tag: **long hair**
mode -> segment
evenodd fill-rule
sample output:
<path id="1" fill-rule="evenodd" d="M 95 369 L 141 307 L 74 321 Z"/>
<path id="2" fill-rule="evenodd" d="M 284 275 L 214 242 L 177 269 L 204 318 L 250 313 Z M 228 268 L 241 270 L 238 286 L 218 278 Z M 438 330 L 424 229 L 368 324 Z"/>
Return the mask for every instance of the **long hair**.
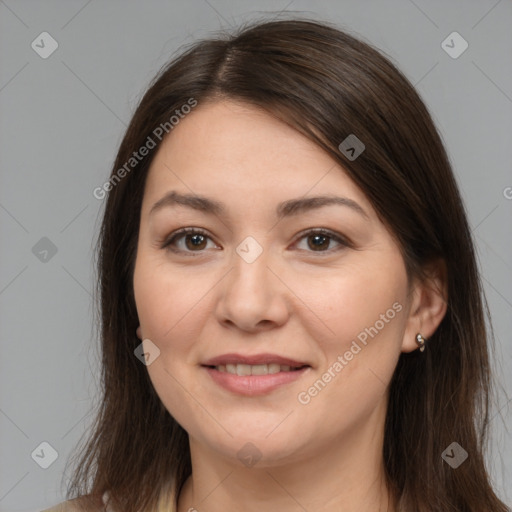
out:
<path id="1" fill-rule="evenodd" d="M 152 385 L 146 368 L 133 354 L 140 342 L 135 333 L 138 322 L 132 286 L 141 207 L 148 168 L 164 137 L 157 137 L 163 128 L 172 135 L 171 117 L 185 105 L 221 99 L 242 101 L 260 107 L 305 135 L 339 163 L 371 202 L 382 222 L 388 227 L 400 247 L 409 277 L 422 277 L 426 264 L 441 258 L 446 265 L 448 291 L 447 312 L 424 353 L 401 354 L 390 385 L 383 451 L 387 482 L 396 495 L 398 511 L 433 512 L 504 512 L 508 510 L 494 493 L 484 462 L 488 431 L 491 384 L 486 308 L 468 221 L 447 154 L 429 112 L 412 85 L 387 57 L 369 44 L 329 24 L 305 19 L 253 22 L 230 34 L 221 33 L 190 45 L 159 72 L 138 105 L 120 145 L 108 185 L 100 190 L 108 191 L 98 243 L 98 283 L 102 373 L 101 398 L 93 428 L 77 460 L 66 498 L 82 497 L 80 503 L 98 504 L 104 492 L 109 491 L 114 510 L 124 512 L 174 510 L 180 489 L 191 472 L 188 435 L 163 406 Z M 468 452 L 469 458 L 454 471 L 440 456 L 454 440 Z M 366 145 L 358 159 L 350 160 L 339 148 L 340 143 L 352 133 Z M 134 164 L 132 154 L 148 144 L 149 136 L 156 147 Z"/>

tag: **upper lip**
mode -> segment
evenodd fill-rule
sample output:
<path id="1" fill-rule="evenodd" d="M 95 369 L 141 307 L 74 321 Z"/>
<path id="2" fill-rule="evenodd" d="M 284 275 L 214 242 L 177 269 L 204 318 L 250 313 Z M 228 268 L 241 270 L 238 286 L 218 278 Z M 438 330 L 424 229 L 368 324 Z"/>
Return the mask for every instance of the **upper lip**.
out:
<path id="1" fill-rule="evenodd" d="M 274 354 L 264 353 L 265 354 L 245 355 L 230 353 L 214 357 L 202 363 L 205 366 L 216 366 L 230 364 L 246 364 L 248 365 L 273 364 L 287 365 L 293 367 L 309 366 L 307 363 L 295 360 Z"/>

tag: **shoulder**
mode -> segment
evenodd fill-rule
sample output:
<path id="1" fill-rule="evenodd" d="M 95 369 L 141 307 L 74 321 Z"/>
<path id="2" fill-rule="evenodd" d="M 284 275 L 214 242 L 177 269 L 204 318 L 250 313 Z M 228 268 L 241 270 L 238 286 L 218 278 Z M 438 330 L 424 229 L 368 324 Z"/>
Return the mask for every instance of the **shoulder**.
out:
<path id="1" fill-rule="evenodd" d="M 91 503 L 92 499 L 88 496 L 85 497 L 77 498 L 70 500 L 65 501 L 54 506 L 48 509 L 43 510 L 40 512 L 106 512 L 107 510 L 104 503 L 96 503 L 98 502 Z"/>
<path id="2" fill-rule="evenodd" d="M 80 507 L 76 504 L 76 500 L 69 500 L 56 505 L 48 509 L 44 510 L 40 512 L 86 512 Z M 100 512 L 99 508 L 97 512 Z"/>

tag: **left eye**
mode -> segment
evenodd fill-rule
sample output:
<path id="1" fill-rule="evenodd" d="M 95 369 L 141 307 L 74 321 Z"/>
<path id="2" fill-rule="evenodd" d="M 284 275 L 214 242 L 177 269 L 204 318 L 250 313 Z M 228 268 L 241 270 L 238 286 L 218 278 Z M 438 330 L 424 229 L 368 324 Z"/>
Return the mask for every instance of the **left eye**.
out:
<path id="1" fill-rule="evenodd" d="M 208 240 L 212 240 L 205 231 L 195 228 L 187 228 L 177 232 L 164 242 L 161 248 L 166 248 L 174 252 L 202 252 L 207 248 Z M 309 250 L 313 252 L 330 252 L 337 249 L 328 248 L 334 240 L 340 247 L 346 247 L 350 245 L 344 238 L 330 231 L 324 230 L 312 230 L 301 234 L 298 240 L 306 239 L 308 249 L 298 248 L 302 250 Z"/>
<path id="2" fill-rule="evenodd" d="M 306 239 L 308 248 L 315 252 L 329 252 L 334 249 L 327 249 L 333 240 L 340 246 L 348 246 L 349 244 L 340 236 L 333 233 L 329 231 L 323 230 L 315 230 L 303 234 L 299 240 Z"/>

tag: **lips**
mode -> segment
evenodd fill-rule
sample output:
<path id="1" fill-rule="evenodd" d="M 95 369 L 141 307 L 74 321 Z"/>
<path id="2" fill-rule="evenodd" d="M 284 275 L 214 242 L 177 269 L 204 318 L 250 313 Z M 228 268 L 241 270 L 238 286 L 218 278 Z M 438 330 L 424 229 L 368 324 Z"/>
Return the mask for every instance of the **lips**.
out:
<path id="1" fill-rule="evenodd" d="M 209 359 L 201 365 L 207 372 L 212 380 L 221 387 L 233 393 L 249 396 L 267 394 L 284 385 L 294 382 L 311 369 L 309 364 L 289 358 L 272 354 L 260 354 L 249 356 L 245 356 L 238 354 L 226 354 Z"/>
<path id="2" fill-rule="evenodd" d="M 217 365 L 213 367 L 220 372 L 224 372 L 240 376 L 275 374 L 281 372 L 297 371 L 302 367 L 293 367 L 289 365 L 281 365 L 277 363 L 272 363 L 268 364 L 260 364 L 256 365 L 240 364 L 235 364 Z"/>
<path id="3" fill-rule="evenodd" d="M 232 365 L 248 365 L 252 366 L 259 365 L 265 365 L 278 364 L 281 366 L 289 366 L 292 368 L 300 368 L 304 366 L 310 366 L 307 363 L 274 354 L 270 354 L 242 355 L 233 353 L 229 353 L 209 359 L 203 363 L 203 366 L 208 366 L 213 367 L 231 364 Z"/>

